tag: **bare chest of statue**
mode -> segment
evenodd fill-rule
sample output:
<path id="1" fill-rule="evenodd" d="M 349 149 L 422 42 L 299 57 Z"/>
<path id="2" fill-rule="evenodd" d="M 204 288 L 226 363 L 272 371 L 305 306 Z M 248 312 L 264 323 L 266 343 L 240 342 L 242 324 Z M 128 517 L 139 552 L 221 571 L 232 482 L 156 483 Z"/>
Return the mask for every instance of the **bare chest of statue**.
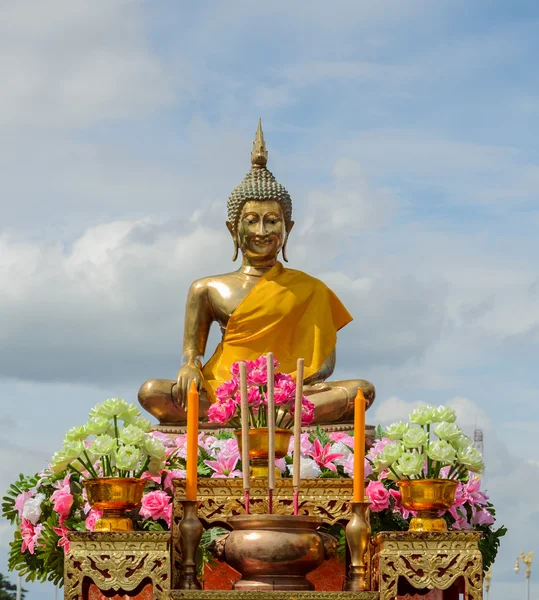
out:
<path id="1" fill-rule="evenodd" d="M 208 298 L 212 313 L 212 319 L 218 323 L 223 331 L 225 329 L 231 316 L 260 279 L 260 277 L 250 276 L 237 272 L 221 275 L 210 278 L 207 282 L 207 286 Z"/>

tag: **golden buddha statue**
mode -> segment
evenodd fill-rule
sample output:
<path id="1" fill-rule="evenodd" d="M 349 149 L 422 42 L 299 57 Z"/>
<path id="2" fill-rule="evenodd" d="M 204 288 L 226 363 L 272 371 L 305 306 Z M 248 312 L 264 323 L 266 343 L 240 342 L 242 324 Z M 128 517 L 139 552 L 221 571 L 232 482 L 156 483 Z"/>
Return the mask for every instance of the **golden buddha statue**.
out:
<path id="1" fill-rule="evenodd" d="M 232 363 L 243 360 L 252 360 L 271 351 L 280 363 L 280 371 L 295 376 L 297 357 L 305 359 L 304 392 L 315 405 L 315 424 L 344 423 L 353 422 L 353 401 L 360 386 L 370 407 L 375 399 L 375 388 L 369 381 L 361 380 L 327 381 L 335 369 L 337 331 L 353 319 L 333 292 L 322 282 L 302 272 L 285 268 L 277 259 L 281 251 L 285 263 L 287 242 L 294 223 L 292 219 L 292 202 L 289 194 L 266 167 L 268 157 L 260 120 L 251 156 L 252 168 L 243 181 L 232 193 L 228 201 L 228 220 L 226 224 L 234 244 L 234 261 L 241 251 L 242 263 L 237 271 L 196 280 L 190 287 L 186 304 L 183 349 L 183 363 L 175 380 L 159 379 L 144 382 L 138 393 L 139 403 L 164 425 L 183 425 L 186 421 L 186 399 L 190 384 L 194 380 L 200 392 L 200 419 L 204 424 L 208 408 L 214 400 L 217 387 L 231 377 L 230 370 Z M 222 332 L 222 340 L 210 360 L 203 366 L 203 358 L 212 322 L 218 322 Z"/>

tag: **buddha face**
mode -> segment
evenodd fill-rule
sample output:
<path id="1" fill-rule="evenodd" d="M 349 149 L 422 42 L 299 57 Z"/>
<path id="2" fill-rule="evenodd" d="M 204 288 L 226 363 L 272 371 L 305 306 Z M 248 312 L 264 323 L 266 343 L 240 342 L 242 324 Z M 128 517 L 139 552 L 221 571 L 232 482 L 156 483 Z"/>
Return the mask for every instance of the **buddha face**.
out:
<path id="1" fill-rule="evenodd" d="M 244 206 L 237 225 L 237 239 L 240 250 L 246 259 L 261 260 L 275 260 L 282 248 L 286 237 L 286 227 L 282 207 L 278 201 L 247 201 Z"/>

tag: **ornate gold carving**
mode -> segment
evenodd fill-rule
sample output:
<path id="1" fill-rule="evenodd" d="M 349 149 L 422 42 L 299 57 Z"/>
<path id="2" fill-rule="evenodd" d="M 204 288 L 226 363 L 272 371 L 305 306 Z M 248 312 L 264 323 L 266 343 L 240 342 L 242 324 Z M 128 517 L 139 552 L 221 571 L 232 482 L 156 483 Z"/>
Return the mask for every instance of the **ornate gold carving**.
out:
<path id="1" fill-rule="evenodd" d="M 86 585 L 92 582 L 102 591 L 114 590 L 120 593 L 130 592 L 137 589 L 143 583 L 151 582 L 153 590 L 153 598 L 157 600 L 170 600 L 170 569 L 169 532 L 136 532 L 108 533 L 68 532 L 70 549 L 65 558 L 64 575 L 64 599 L 69 600 L 84 600 Z"/>
<path id="2" fill-rule="evenodd" d="M 242 591 L 225 590 L 221 591 L 173 591 L 172 596 L 173 600 L 378 600 L 379 596 L 378 592 L 358 592 L 312 591 L 308 592 L 292 591 Z"/>
<path id="3" fill-rule="evenodd" d="M 478 547 L 481 534 L 477 532 L 413 533 L 407 532 L 381 532 L 372 539 L 374 549 L 371 562 L 373 587 L 380 592 L 380 600 L 393 600 L 397 594 L 399 577 L 403 577 L 414 589 L 447 589 L 461 576 L 464 581 L 465 591 L 464 596 L 465 600 L 482 600 L 482 557 Z"/>

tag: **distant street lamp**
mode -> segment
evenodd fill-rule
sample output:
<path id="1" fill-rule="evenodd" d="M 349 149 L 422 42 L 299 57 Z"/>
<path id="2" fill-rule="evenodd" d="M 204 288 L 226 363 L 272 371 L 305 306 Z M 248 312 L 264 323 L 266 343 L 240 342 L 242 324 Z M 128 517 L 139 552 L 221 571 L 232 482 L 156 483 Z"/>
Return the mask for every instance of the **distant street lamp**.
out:
<path id="1" fill-rule="evenodd" d="M 485 579 L 484 577 L 485 583 L 486 600 L 488 600 L 490 587 L 490 586 L 492 575 L 490 567 L 488 571 L 485 575 Z"/>
<path id="2" fill-rule="evenodd" d="M 517 558 L 514 569 L 515 573 L 519 573 L 520 569 L 519 562 L 519 558 L 523 562 L 526 567 L 525 571 L 525 575 L 527 582 L 527 600 L 530 600 L 530 590 L 531 568 L 533 556 L 533 550 L 526 556 L 522 550 L 520 554 Z"/>

